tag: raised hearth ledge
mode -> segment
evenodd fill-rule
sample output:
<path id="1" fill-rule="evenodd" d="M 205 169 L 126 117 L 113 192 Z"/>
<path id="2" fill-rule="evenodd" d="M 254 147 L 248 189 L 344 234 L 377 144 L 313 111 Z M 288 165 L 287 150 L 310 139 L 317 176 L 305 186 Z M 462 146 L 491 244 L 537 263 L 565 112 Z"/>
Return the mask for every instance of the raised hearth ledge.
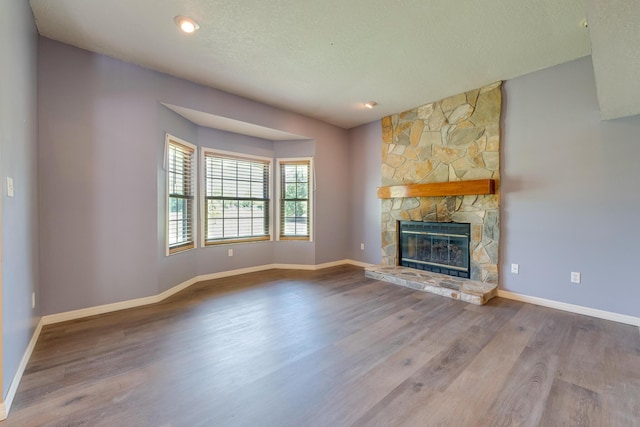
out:
<path id="1" fill-rule="evenodd" d="M 424 184 L 411 184 L 381 187 L 377 189 L 378 198 L 384 199 L 389 198 L 420 197 L 449 196 L 480 195 L 495 194 L 495 180 L 491 179 L 482 179 L 480 180 L 458 181 Z"/>
<path id="2" fill-rule="evenodd" d="M 399 266 L 379 265 L 375 265 L 365 268 L 365 276 L 373 279 L 385 281 L 390 283 L 447 297 L 463 301 L 477 305 L 483 305 L 492 298 L 497 295 L 497 284 L 485 283 L 464 278 L 460 278 Z"/>

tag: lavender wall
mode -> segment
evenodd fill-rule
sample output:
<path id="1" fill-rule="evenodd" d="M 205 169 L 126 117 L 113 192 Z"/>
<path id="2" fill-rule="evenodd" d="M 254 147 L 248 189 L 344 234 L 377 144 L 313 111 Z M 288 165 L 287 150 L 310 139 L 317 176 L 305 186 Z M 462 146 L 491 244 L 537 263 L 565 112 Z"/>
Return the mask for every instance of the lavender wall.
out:
<path id="1" fill-rule="evenodd" d="M 637 165 L 640 154 L 640 116 L 601 122 L 598 108 L 593 70 L 590 56 L 505 82 L 505 109 L 503 130 L 502 163 L 501 287 L 513 292 L 640 317 L 640 288 L 637 284 L 637 259 L 640 234 L 637 218 L 640 207 L 640 169 Z M 582 272 L 582 284 L 570 284 L 570 271 Z M 520 263 L 520 275 L 510 274 L 510 263 Z"/>
<path id="2" fill-rule="evenodd" d="M 32 311 L 31 304 L 32 291 L 40 300 L 38 270 L 37 149 L 37 35 L 29 5 L 27 1 L 5 1 L 0 3 L 0 50 L 2 57 L 0 64 L 0 175 L 2 182 L 2 270 L 2 396 L 1 401 L 5 397 L 38 320 L 38 306 Z M 7 176 L 14 179 L 15 197 L 7 197 L 5 182 Z"/>
<path id="3" fill-rule="evenodd" d="M 377 264 L 381 262 L 381 203 L 377 196 L 377 187 L 381 186 L 381 143 L 382 139 L 381 124 L 377 121 L 351 129 L 349 134 L 350 142 L 349 148 L 350 170 L 350 194 L 359 196 L 350 199 L 350 237 L 348 249 L 349 258 L 372 264 Z M 360 248 L 361 242 L 366 246 L 364 252 Z"/>
<path id="4" fill-rule="evenodd" d="M 300 257 L 298 245 L 280 245 L 277 251 L 269 251 L 269 243 L 234 245 L 235 257 L 228 257 L 224 248 L 201 248 L 169 257 L 164 257 L 164 173 L 161 169 L 165 131 L 198 145 L 232 149 L 240 145 L 246 150 L 264 150 L 286 154 L 288 148 L 276 149 L 281 143 L 238 137 L 191 125 L 158 103 L 165 102 L 310 137 L 315 147 L 316 171 L 318 180 L 316 233 L 318 237 L 304 257 L 309 264 L 344 259 L 347 238 L 347 131 L 312 119 L 46 39 L 40 38 L 40 74 L 39 163 L 40 181 L 43 315 L 156 294 L 193 276 L 273 262 L 276 252 L 280 259 Z M 330 218 L 321 216 L 331 210 L 338 214 Z"/>
<path id="5" fill-rule="evenodd" d="M 41 38 L 39 46 L 39 157 L 41 256 L 43 315 L 157 294 L 157 160 L 165 139 L 160 140 L 159 110 L 154 89 L 160 84 L 171 84 L 168 77 L 157 75 L 155 79 L 146 79 L 143 69 Z"/>
<path id="6" fill-rule="evenodd" d="M 349 239 L 348 216 L 350 199 L 349 186 L 349 144 L 347 131 L 336 128 L 325 142 L 316 144 L 315 167 L 315 180 L 316 186 L 315 195 L 315 224 L 316 264 L 324 263 L 347 258 L 347 247 Z"/>

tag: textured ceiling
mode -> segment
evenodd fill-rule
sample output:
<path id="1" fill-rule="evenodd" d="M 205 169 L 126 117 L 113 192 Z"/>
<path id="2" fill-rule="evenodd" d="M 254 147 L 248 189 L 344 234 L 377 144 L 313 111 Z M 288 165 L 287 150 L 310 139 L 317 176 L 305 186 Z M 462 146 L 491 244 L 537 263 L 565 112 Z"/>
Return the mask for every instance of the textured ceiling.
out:
<path id="1" fill-rule="evenodd" d="M 580 24 L 586 16 L 583 0 L 548 0 L 526 1 L 502 0 L 326 0 L 320 1 L 295 0 L 30 0 L 40 35 L 190 80 L 348 128 L 499 80 L 504 80 L 590 54 L 589 32 Z M 180 33 L 172 20 L 177 15 L 190 16 L 200 23 L 200 30 L 191 36 Z M 363 102 L 374 100 L 380 104 L 373 110 L 364 109 Z"/>
<path id="2" fill-rule="evenodd" d="M 589 30 L 593 47 L 593 61 L 599 102 L 602 118 L 609 119 L 640 114 L 640 1 L 636 0 L 586 0 L 588 14 Z"/>

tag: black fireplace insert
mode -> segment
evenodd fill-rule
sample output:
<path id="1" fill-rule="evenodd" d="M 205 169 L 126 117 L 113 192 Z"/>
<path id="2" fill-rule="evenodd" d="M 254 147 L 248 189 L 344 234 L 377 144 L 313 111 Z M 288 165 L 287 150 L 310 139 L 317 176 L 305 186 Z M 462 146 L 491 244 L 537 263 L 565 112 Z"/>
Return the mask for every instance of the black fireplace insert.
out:
<path id="1" fill-rule="evenodd" d="M 408 221 L 400 221 L 399 232 L 399 265 L 448 275 L 457 277 L 470 278 L 470 252 L 469 248 L 470 236 L 470 224 L 463 223 L 420 222 Z"/>

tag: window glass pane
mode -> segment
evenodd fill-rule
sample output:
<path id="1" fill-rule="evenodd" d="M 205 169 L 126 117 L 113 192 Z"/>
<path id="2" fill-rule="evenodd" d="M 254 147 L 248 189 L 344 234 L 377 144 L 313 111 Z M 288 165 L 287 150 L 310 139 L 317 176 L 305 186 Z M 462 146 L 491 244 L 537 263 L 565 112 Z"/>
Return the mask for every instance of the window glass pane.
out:
<path id="1" fill-rule="evenodd" d="M 235 160 L 231 159 L 222 159 L 222 176 L 226 179 L 235 179 L 237 174 L 237 163 Z"/>
<path id="2" fill-rule="evenodd" d="M 207 158 L 206 166 L 207 176 L 214 178 L 222 178 L 222 159 L 210 157 Z"/>
<path id="3" fill-rule="evenodd" d="M 306 183 L 298 183 L 297 186 L 297 196 L 295 196 L 299 199 L 307 199 L 308 197 L 308 184 Z"/>
<path id="4" fill-rule="evenodd" d="M 221 219 L 212 219 L 207 221 L 207 239 L 219 239 L 223 237 L 223 229 L 222 227 L 223 223 Z"/>
<path id="5" fill-rule="evenodd" d="M 239 206 L 238 215 L 241 218 L 251 218 L 253 212 L 252 211 L 252 202 L 249 200 L 244 200 L 239 202 Z"/>
<path id="6" fill-rule="evenodd" d="M 238 161 L 237 166 L 237 179 L 239 180 L 243 180 L 247 181 L 250 180 L 251 176 L 251 166 L 249 162 L 242 161 Z"/>
<path id="7" fill-rule="evenodd" d="M 238 237 L 247 237 L 252 235 L 252 222 L 251 218 L 242 218 L 238 220 Z"/>
<path id="8" fill-rule="evenodd" d="M 284 199 L 291 199 L 296 198 L 297 190 L 297 185 L 294 183 L 289 183 L 285 185 Z"/>
<path id="9" fill-rule="evenodd" d="M 222 196 L 225 197 L 236 197 L 237 195 L 237 181 L 233 180 L 228 180 L 224 179 L 222 185 Z"/>
<path id="10" fill-rule="evenodd" d="M 238 216 L 238 201 L 236 200 L 226 200 L 224 201 L 223 202 L 223 218 L 237 218 Z"/>
<path id="11" fill-rule="evenodd" d="M 222 179 L 215 179 L 213 178 L 207 181 L 207 196 L 221 197 L 223 193 L 222 192 Z"/>
<path id="12" fill-rule="evenodd" d="M 306 217 L 307 215 L 307 203 L 305 202 L 296 202 L 296 209 L 295 216 L 300 217 Z"/>
<path id="13" fill-rule="evenodd" d="M 296 222 L 295 218 L 285 218 L 284 227 L 284 234 L 287 235 L 295 235 L 296 227 L 295 220 Z"/>
<path id="14" fill-rule="evenodd" d="M 238 237 L 238 221 L 237 219 L 225 218 L 223 226 L 223 233 L 224 237 L 228 238 L 231 237 Z"/>
<path id="15" fill-rule="evenodd" d="M 256 235 L 264 235 L 264 218 L 255 218 L 255 216 L 252 220 L 253 234 Z"/>
<path id="16" fill-rule="evenodd" d="M 254 198 L 264 198 L 265 194 L 264 189 L 265 191 L 265 187 L 264 182 L 260 181 L 254 181 L 252 182 L 251 183 L 251 197 Z"/>
<path id="17" fill-rule="evenodd" d="M 296 202 L 294 201 L 284 201 L 284 217 L 287 218 L 295 217 L 296 213 Z"/>
<path id="18" fill-rule="evenodd" d="M 168 185 L 168 190 L 169 194 L 175 194 L 175 172 L 170 172 L 172 171 L 168 172 L 168 180 L 169 178 Z"/>
<path id="19" fill-rule="evenodd" d="M 238 190 L 237 194 L 239 198 L 250 198 L 251 196 L 251 183 L 248 181 L 238 181 L 238 185 L 237 186 Z"/>
<path id="20" fill-rule="evenodd" d="M 221 200 L 208 200 L 207 203 L 207 217 L 210 218 L 222 218 L 223 208 L 223 204 Z"/>
<path id="21" fill-rule="evenodd" d="M 294 165 L 285 165 L 284 172 L 284 178 L 285 182 L 295 182 L 296 180 L 296 170 Z"/>
<path id="22" fill-rule="evenodd" d="M 265 203 L 261 201 L 254 201 L 252 207 L 252 216 L 254 217 L 263 218 L 265 214 Z"/>
<path id="23" fill-rule="evenodd" d="M 299 182 L 307 182 L 308 180 L 308 166 L 306 165 L 298 165 L 296 169 L 296 180 Z"/>
<path id="24" fill-rule="evenodd" d="M 297 218 L 296 221 L 296 232 L 295 230 L 296 235 L 303 236 L 308 234 L 308 220 L 305 218 Z"/>

